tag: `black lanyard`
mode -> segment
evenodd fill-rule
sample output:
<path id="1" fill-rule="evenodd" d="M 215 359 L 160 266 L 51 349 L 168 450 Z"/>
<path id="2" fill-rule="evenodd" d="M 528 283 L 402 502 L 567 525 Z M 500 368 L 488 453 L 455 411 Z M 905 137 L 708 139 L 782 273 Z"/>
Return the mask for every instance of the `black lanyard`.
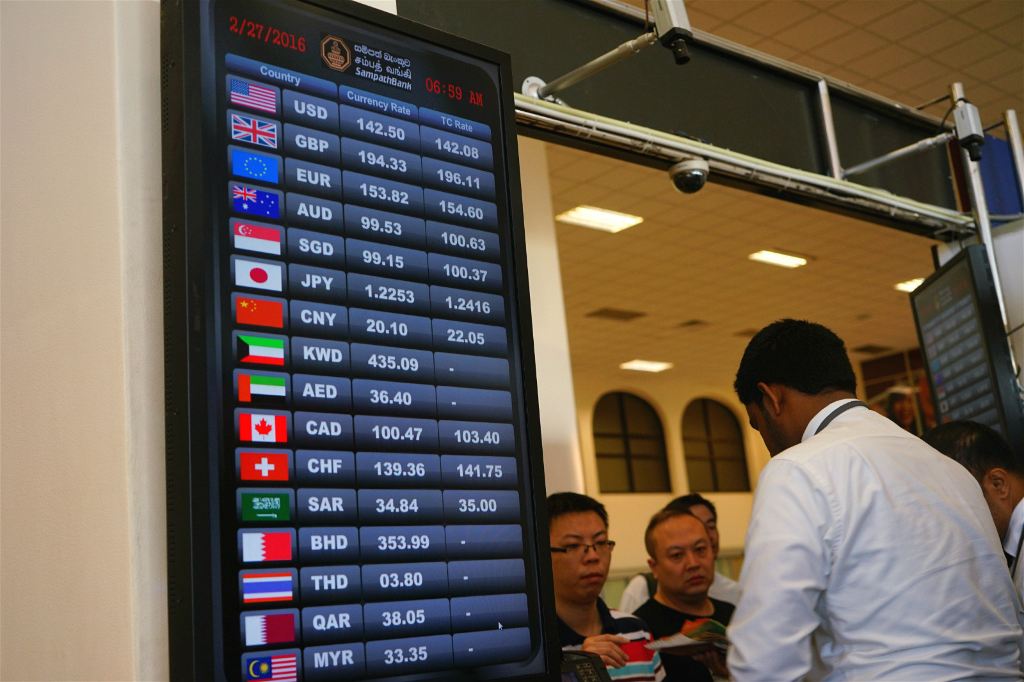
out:
<path id="1" fill-rule="evenodd" d="M 841 414 L 852 408 L 859 407 L 868 407 L 865 403 L 859 400 L 854 400 L 838 407 L 826 416 L 825 418 L 816 430 L 814 435 L 816 435 L 826 428 L 831 422 Z"/>
<path id="2" fill-rule="evenodd" d="M 1010 567 L 1011 579 L 1015 579 L 1015 573 L 1020 561 L 1019 561 L 1022 548 L 1024 545 L 1024 527 L 1022 527 L 1017 544 L 1017 548 Z"/>

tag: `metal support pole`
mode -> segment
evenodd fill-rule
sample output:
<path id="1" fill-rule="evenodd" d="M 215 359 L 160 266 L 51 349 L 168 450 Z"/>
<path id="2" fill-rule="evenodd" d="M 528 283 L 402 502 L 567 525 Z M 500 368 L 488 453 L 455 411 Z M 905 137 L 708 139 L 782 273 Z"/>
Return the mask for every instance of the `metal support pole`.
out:
<path id="1" fill-rule="evenodd" d="M 990 219 L 979 164 L 971 159 L 966 149 L 961 148 L 961 156 L 971 200 L 972 210 L 980 239 L 985 248 L 993 278 L 1004 332 L 1008 329 L 1007 315 L 993 245 Z M 951 85 L 950 90 L 951 99 L 954 107 L 960 107 L 965 99 L 963 86 L 961 82 L 956 82 Z"/>
<path id="2" fill-rule="evenodd" d="M 836 179 L 843 179 L 843 173 L 840 161 L 828 86 L 827 82 L 823 79 L 818 81 L 819 102 L 829 163 L 829 174 Z"/>
<path id="3" fill-rule="evenodd" d="M 953 137 L 953 133 L 945 132 L 935 136 L 919 141 L 849 168 L 842 172 L 845 178 L 862 173 L 900 158 L 924 151 L 930 148 L 944 144 Z"/>
<path id="4" fill-rule="evenodd" d="M 1016 173 L 1017 184 L 1022 204 L 1022 212 L 1024 212 L 1024 144 L 1022 144 L 1021 131 L 1018 122 L 1016 111 L 1013 109 L 1008 109 L 1004 114 L 1004 119 L 1008 140 L 1010 145 Z"/>
<path id="5" fill-rule="evenodd" d="M 642 35 L 621 45 L 568 73 L 539 88 L 536 92 L 536 96 L 542 99 L 550 97 L 616 63 L 639 52 L 644 48 L 657 43 L 657 34 L 653 32 Z"/>

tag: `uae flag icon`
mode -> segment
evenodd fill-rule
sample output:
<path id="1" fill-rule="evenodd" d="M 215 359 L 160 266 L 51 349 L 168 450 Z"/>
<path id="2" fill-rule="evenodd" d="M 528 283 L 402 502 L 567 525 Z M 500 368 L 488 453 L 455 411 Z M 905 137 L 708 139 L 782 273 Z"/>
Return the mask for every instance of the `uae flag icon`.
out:
<path id="1" fill-rule="evenodd" d="M 288 375 L 276 373 L 260 373 L 243 370 L 234 370 L 234 382 L 237 400 L 242 403 L 271 404 L 284 404 L 288 396 Z"/>
<path id="2" fill-rule="evenodd" d="M 238 409 L 236 413 L 238 440 L 246 442 L 285 443 L 289 440 L 289 413 L 276 411 L 252 411 Z"/>

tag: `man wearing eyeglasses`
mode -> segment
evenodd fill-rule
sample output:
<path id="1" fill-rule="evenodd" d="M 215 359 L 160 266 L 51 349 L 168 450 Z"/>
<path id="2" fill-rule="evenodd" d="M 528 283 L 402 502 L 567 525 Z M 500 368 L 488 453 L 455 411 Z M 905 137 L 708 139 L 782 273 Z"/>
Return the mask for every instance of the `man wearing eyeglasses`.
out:
<path id="1" fill-rule="evenodd" d="M 645 532 L 645 545 L 649 555 L 648 564 L 657 580 L 655 595 L 634 612 L 646 621 L 656 638 L 670 637 L 703 620 L 709 619 L 727 627 L 734 610 L 734 605 L 709 597 L 709 590 L 714 579 L 714 549 L 707 529 L 702 520 L 689 511 L 669 506 L 652 517 Z M 696 654 L 683 655 L 666 651 L 663 659 L 668 679 L 692 682 L 712 680 L 712 675 L 727 677 L 724 655 L 716 647 Z"/>
<path id="2" fill-rule="evenodd" d="M 608 575 L 612 550 L 615 544 L 608 536 L 608 517 L 604 505 L 590 497 L 574 493 L 557 493 L 548 497 L 549 533 L 556 607 L 560 640 L 563 650 L 580 650 L 599 655 L 604 662 L 612 679 L 649 682 L 660 682 L 665 676 L 659 655 L 644 646 L 653 639 L 644 623 L 634 616 L 609 609 L 600 596 Z"/>

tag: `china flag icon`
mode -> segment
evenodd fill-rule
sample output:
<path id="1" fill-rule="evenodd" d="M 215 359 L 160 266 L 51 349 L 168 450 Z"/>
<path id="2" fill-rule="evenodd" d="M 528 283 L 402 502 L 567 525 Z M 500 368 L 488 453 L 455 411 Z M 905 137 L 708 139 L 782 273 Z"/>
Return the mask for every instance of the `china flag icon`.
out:
<path id="1" fill-rule="evenodd" d="M 285 303 L 283 299 L 248 296 L 233 293 L 232 298 L 236 324 L 282 329 L 284 325 L 284 309 Z"/>

